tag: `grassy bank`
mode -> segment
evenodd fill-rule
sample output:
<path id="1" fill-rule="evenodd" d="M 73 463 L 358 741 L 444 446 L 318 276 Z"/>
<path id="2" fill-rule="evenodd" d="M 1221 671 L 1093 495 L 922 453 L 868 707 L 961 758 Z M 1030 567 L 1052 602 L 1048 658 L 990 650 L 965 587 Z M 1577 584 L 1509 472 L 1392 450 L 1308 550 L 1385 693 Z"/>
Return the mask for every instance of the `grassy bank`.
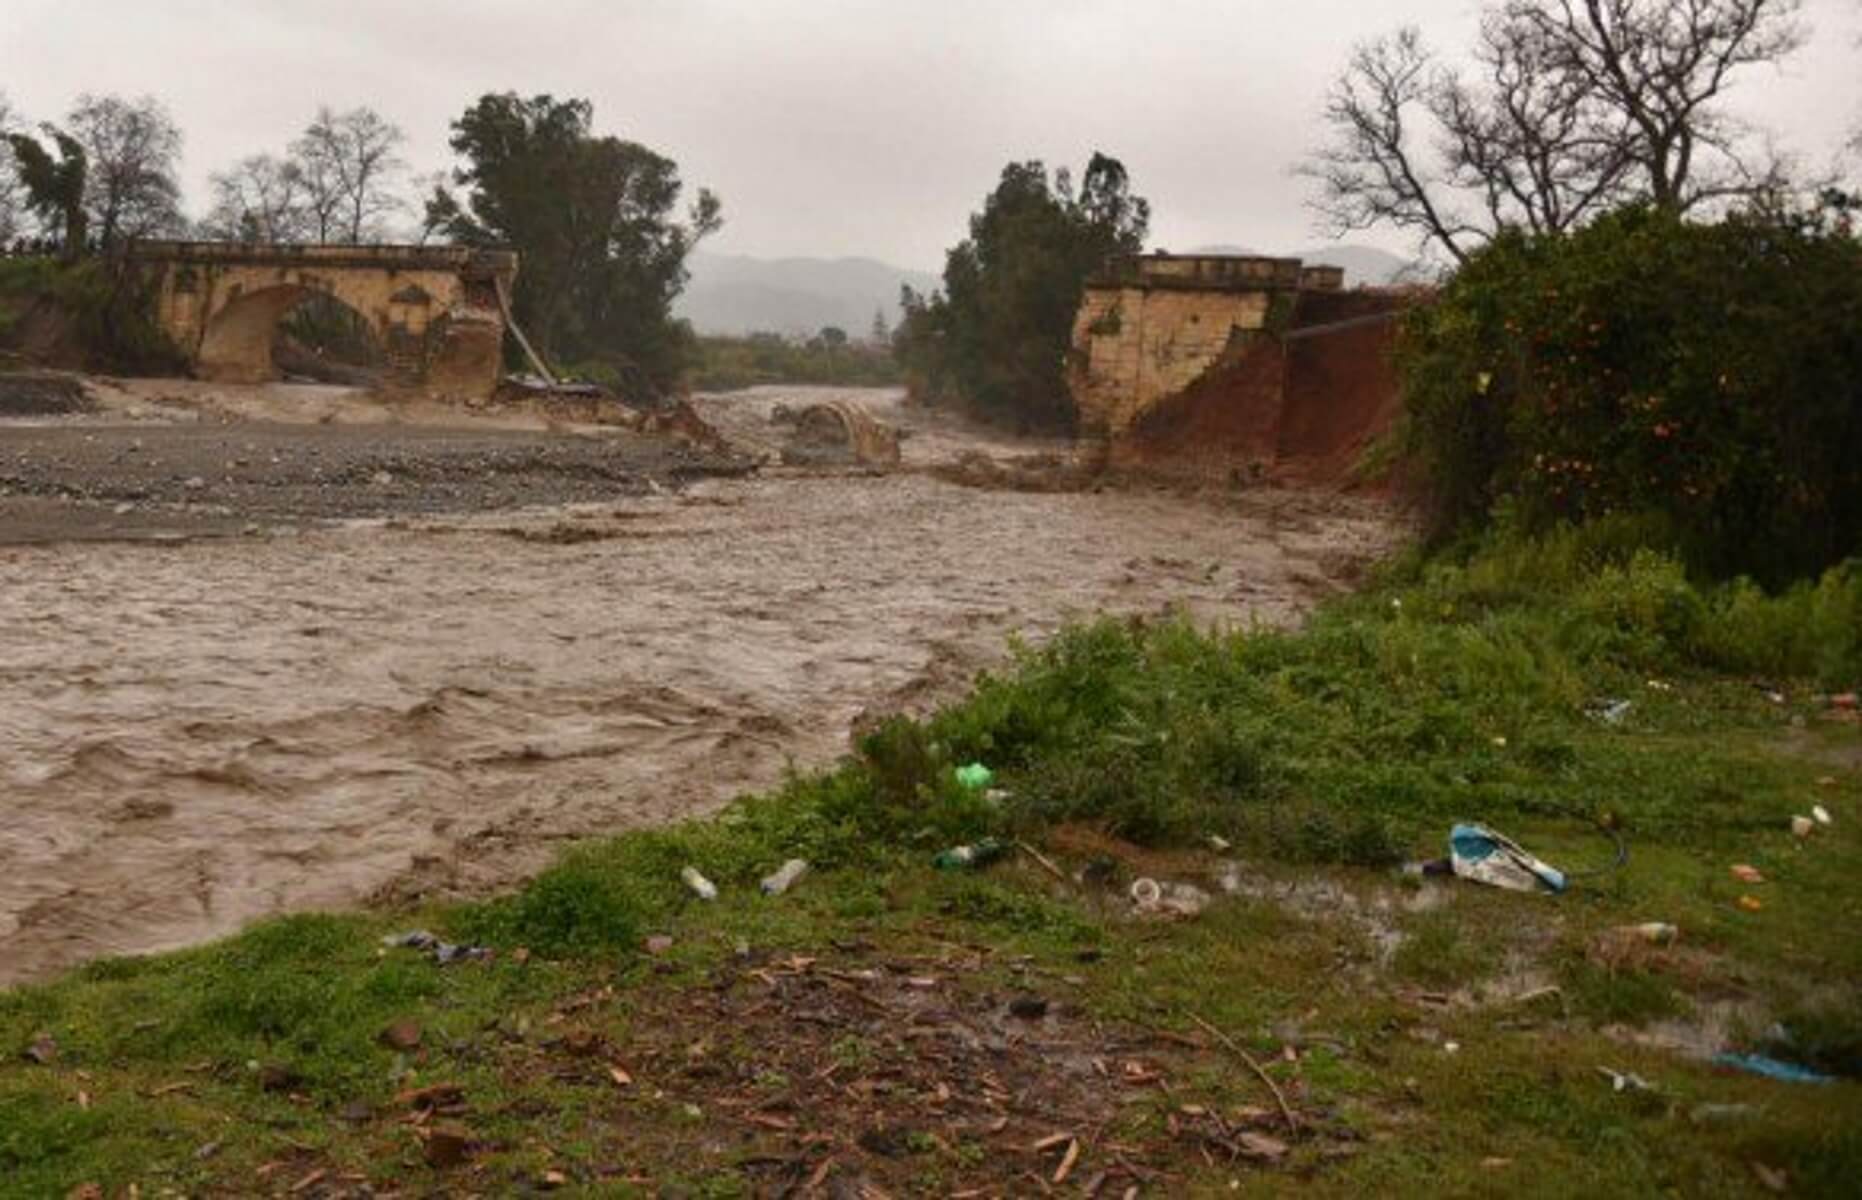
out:
<path id="1" fill-rule="evenodd" d="M 316 1194 L 569 1192 L 729 1197 L 818 1185 L 825 1194 L 1068 1193 L 1192 1195 L 1247 1189 L 1326 1194 L 1748 1194 L 1781 1177 L 1796 1194 L 1845 1194 L 1862 1168 L 1862 1088 L 1782 1083 L 1714 1067 L 1702 1054 L 1726 1044 L 1853 1076 L 1861 1050 L 1862 728 L 1824 697 L 1862 677 L 1862 575 L 1838 572 L 1782 596 L 1694 585 L 1632 525 L 1488 546 L 1470 558 L 1404 562 L 1297 631 L 1210 635 L 1171 621 L 1071 629 L 928 721 L 887 724 L 838 767 L 742 802 L 720 819 L 587 844 L 511 897 L 411 912 L 291 916 L 197 951 L 94 964 L 50 985 L 0 994 L 0 1192 L 53 1196 L 90 1182 L 106 1193 Z M 1465 818 L 1493 824 L 1579 877 L 1564 896 L 1528 896 L 1400 874 L 1399 861 L 1444 854 L 1447 825 Z M 1177 919 L 1133 914 L 1127 888 L 1139 875 L 1199 886 L 1208 905 Z M 380 939 L 419 926 L 496 953 L 446 967 Z M 932 854 L 987 835 L 1028 846 L 981 870 L 937 872 Z M 816 866 L 789 894 L 758 896 L 755 881 L 793 855 Z M 1664 947 L 1609 932 L 1639 921 L 1674 922 L 1681 939 Z M 724 893 L 707 905 L 679 884 L 681 867 L 698 866 Z M 952 768 L 976 760 L 996 770 L 995 792 L 961 786 Z M 1787 824 L 1816 804 L 1834 819 L 1800 841 Z M 1638 1075 L 1653 1088 L 1615 1090 L 1600 1068 Z"/>

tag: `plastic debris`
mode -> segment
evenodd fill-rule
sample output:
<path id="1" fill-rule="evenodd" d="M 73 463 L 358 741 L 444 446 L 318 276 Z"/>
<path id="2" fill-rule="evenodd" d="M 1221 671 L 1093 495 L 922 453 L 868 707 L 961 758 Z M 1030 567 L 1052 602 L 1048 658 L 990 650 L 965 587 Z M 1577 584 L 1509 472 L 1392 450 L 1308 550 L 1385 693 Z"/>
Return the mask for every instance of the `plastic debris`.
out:
<path id="1" fill-rule="evenodd" d="M 1593 702 L 1587 710 L 1590 716 L 1607 724 L 1620 725 L 1633 706 L 1628 699 L 1607 698 Z"/>
<path id="2" fill-rule="evenodd" d="M 427 930 L 415 930 L 400 934 L 388 935 L 382 939 L 383 945 L 392 948 L 409 948 L 429 952 L 436 963 L 446 965 L 460 961 L 489 959 L 493 954 L 489 947 L 454 944 L 446 942 Z"/>
<path id="3" fill-rule="evenodd" d="M 783 894 L 807 872 L 809 865 L 806 860 L 795 858 L 787 861 L 775 872 L 763 879 L 760 884 L 762 893 L 767 896 L 775 896 Z"/>
<path id="4" fill-rule="evenodd" d="M 1760 1054 L 1729 1053 L 1718 1054 L 1712 1061 L 1717 1065 L 1758 1075 L 1784 1082 L 1815 1084 L 1825 1084 L 1834 1082 L 1833 1077 L 1802 1066 Z"/>
<path id="5" fill-rule="evenodd" d="M 716 901 L 718 894 L 717 886 L 694 867 L 687 866 L 680 872 L 680 878 L 697 897 L 705 901 Z"/>
<path id="6" fill-rule="evenodd" d="M 1813 806 L 1811 812 L 1813 818 L 1820 824 L 1827 826 L 1832 825 L 1832 817 L 1826 808 L 1820 804 Z"/>
<path id="7" fill-rule="evenodd" d="M 1758 869 L 1748 864 L 1741 863 L 1732 865 L 1729 869 L 1731 875 L 1742 882 L 1749 884 L 1759 884 L 1764 882 L 1764 876 Z"/>
<path id="8" fill-rule="evenodd" d="M 1191 917 L 1199 915 L 1212 900 L 1208 893 L 1195 885 L 1174 882 L 1163 885 L 1148 876 L 1133 881 L 1129 891 L 1135 909 L 1141 914 L 1172 915 Z"/>
<path id="9" fill-rule="evenodd" d="M 957 870 L 982 866 L 1003 856 L 1008 850 L 1008 844 L 996 838 L 984 838 L 972 844 L 961 845 L 942 851 L 933 858 L 933 866 L 943 870 Z"/>
<path id="10" fill-rule="evenodd" d="M 988 789 L 994 780 L 994 772 L 982 763 L 973 762 L 956 768 L 954 774 L 959 785 L 971 791 Z"/>
<path id="11" fill-rule="evenodd" d="M 1621 1093 L 1627 1091 L 1650 1092 L 1658 1090 L 1657 1087 L 1635 1073 L 1617 1071 L 1600 1065 L 1596 1070 L 1611 1081 L 1613 1091 Z"/>
<path id="12" fill-rule="evenodd" d="M 1450 844 L 1452 868 L 1456 876 L 1514 891 L 1562 893 L 1567 886 L 1565 874 L 1531 855 L 1504 835 L 1478 824 L 1456 824 L 1451 831 Z"/>

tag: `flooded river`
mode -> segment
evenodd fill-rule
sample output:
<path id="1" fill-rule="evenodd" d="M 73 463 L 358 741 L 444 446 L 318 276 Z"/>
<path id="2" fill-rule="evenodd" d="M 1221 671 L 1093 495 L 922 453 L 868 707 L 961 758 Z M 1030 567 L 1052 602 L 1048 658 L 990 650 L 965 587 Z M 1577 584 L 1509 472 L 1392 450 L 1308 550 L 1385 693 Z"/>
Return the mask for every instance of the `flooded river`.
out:
<path id="1" fill-rule="evenodd" d="M 1097 612 L 1154 613 L 1179 604 L 1204 622 L 1289 621 L 1390 541 L 1390 527 L 1374 506 L 1283 494 L 1224 501 L 1121 491 L 1042 494 L 962 488 L 909 468 L 931 456 L 1003 445 L 939 425 L 908 439 L 907 469 L 893 474 L 772 472 L 551 507 L 274 528 L 246 537 L 0 546 L 0 984 L 30 979 L 97 956 L 172 948 L 231 932 L 261 914 L 494 890 L 542 867 L 566 839 L 705 812 L 778 779 L 786 763 L 823 764 L 842 751 L 858 718 L 955 696 L 977 669 L 1000 659 L 1009 633 L 1043 635 L 1068 618 Z M 772 397 L 807 398 L 790 389 L 703 405 L 723 425 L 754 429 Z M 895 396 L 881 392 L 859 398 L 894 420 Z"/>

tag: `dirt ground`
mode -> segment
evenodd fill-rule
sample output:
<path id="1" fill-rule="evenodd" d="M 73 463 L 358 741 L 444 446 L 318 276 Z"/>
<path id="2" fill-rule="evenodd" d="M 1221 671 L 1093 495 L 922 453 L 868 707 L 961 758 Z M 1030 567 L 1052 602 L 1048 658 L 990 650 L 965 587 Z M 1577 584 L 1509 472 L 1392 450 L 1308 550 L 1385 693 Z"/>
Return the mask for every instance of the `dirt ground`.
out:
<path id="1" fill-rule="evenodd" d="M 1072 616 L 1185 609 L 1203 622 L 1289 621 L 1347 582 L 1396 535 L 1388 513 L 1373 502 L 1306 493 L 1026 492 L 955 486 L 930 473 L 952 457 L 1057 454 L 1065 448 L 1007 440 L 901 407 L 896 392 L 785 388 L 695 402 L 743 453 L 695 449 L 677 439 L 385 409 L 342 389 L 103 383 L 90 387 L 94 411 L 0 417 L 0 895 L 0 985 L 34 978 L 98 956 L 176 947 L 228 933 L 261 914 L 495 889 L 541 867 L 565 839 L 703 812 L 777 780 L 786 765 L 828 762 L 863 718 L 947 699 L 1003 654 L 1010 633 L 1039 637 Z M 852 398 L 907 431 L 899 471 L 744 469 L 766 453 L 770 405 Z"/>

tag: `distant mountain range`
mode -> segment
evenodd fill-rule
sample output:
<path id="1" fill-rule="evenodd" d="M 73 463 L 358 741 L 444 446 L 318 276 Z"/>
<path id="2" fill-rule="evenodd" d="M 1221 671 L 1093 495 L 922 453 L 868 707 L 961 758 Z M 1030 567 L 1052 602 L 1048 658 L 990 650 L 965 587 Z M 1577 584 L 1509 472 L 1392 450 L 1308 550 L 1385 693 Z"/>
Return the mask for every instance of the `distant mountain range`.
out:
<path id="1" fill-rule="evenodd" d="M 901 284 L 927 293 L 941 284 L 933 273 L 902 268 L 868 258 L 761 258 L 696 251 L 689 261 L 691 278 L 675 305 L 676 315 L 689 319 L 699 333 L 737 335 L 753 332 L 812 335 L 827 326 L 837 326 L 856 338 L 866 337 L 876 311 L 883 314 L 888 325 L 897 324 Z M 1373 247 L 1340 245 L 1290 253 L 1309 264 L 1340 266 L 1346 271 L 1346 286 L 1386 284 L 1413 264 L 1399 256 Z M 1249 254 L 1259 252 L 1235 245 L 1200 246 L 1188 253 Z"/>
<path id="2" fill-rule="evenodd" d="M 763 331 L 791 334 L 812 334 L 827 326 L 837 326 L 856 338 L 866 337 L 876 312 L 882 312 L 889 326 L 897 323 L 901 284 L 926 292 L 938 286 L 937 275 L 896 267 L 868 258 L 797 258 L 761 259 L 744 255 L 725 255 L 696 251 L 689 261 L 691 278 L 675 305 L 675 314 L 687 318 L 699 333 L 735 335 Z"/>

